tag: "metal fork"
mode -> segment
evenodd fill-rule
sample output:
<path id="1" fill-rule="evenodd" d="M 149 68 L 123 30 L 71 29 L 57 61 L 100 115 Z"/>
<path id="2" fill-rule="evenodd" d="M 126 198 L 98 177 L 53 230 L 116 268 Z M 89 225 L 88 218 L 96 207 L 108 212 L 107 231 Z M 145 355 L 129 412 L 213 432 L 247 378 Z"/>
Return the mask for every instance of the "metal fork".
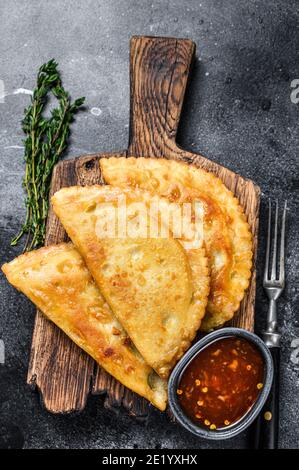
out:
<path id="1" fill-rule="evenodd" d="M 268 230 L 267 239 L 266 258 L 263 281 L 263 286 L 269 299 L 269 305 L 266 330 L 262 334 L 263 339 L 269 348 L 273 359 L 274 375 L 271 391 L 260 415 L 257 422 L 254 439 L 254 447 L 261 449 L 276 449 L 278 445 L 279 421 L 279 383 L 280 361 L 280 340 L 281 336 L 278 330 L 277 313 L 277 301 L 284 289 L 285 285 L 285 231 L 287 202 L 284 203 L 280 232 L 280 249 L 278 254 L 278 224 L 279 206 L 276 199 L 275 210 L 274 228 L 272 225 L 272 215 L 271 200 L 269 200 Z M 271 252 L 272 250 L 272 261 L 270 270 Z"/>
<path id="2" fill-rule="evenodd" d="M 285 227 L 287 202 L 284 203 L 283 215 L 282 217 L 280 243 L 279 266 L 277 262 L 278 240 L 278 202 L 276 199 L 274 230 L 274 237 L 271 237 L 272 228 L 271 201 L 269 200 L 268 230 L 267 239 L 266 258 L 263 281 L 263 286 L 269 299 L 269 305 L 267 321 L 267 329 L 263 333 L 263 339 L 269 347 L 279 347 L 281 335 L 278 333 L 277 314 L 277 301 L 284 289 L 285 285 L 285 269 L 284 265 L 285 261 Z M 273 254 L 272 258 L 271 275 L 269 272 L 271 249 L 271 238 L 273 238 Z"/>

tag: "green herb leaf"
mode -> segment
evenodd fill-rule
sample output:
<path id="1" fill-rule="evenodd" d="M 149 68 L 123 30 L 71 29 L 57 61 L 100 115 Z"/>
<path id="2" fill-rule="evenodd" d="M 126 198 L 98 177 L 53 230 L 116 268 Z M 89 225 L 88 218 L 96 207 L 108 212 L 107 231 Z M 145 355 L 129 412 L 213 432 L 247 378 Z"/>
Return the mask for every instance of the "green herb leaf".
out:
<path id="1" fill-rule="evenodd" d="M 52 172 L 55 165 L 67 147 L 70 130 L 70 124 L 73 120 L 74 116 L 85 101 L 84 97 L 71 101 L 69 94 L 63 87 L 60 75 L 57 69 L 58 63 L 53 59 L 40 67 L 37 77 L 37 85 L 33 93 L 31 104 L 24 111 L 22 126 L 23 131 L 27 137 L 24 141 L 25 152 L 24 156 L 25 162 L 25 175 L 23 181 L 23 185 L 26 191 L 26 219 L 20 231 L 11 241 L 11 245 L 16 245 L 23 236 L 27 234 L 24 252 L 39 247 L 44 243 L 46 231 L 46 224 L 49 205 L 49 195 Z M 58 107 L 52 110 L 49 118 L 42 116 L 51 93 L 58 99 Z"/>

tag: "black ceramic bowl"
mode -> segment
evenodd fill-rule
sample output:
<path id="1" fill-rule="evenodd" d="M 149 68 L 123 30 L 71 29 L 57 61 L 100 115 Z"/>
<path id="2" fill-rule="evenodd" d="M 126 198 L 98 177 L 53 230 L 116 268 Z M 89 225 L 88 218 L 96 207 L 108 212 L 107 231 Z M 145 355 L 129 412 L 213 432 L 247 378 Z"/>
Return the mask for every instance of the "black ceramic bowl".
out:
<path id="1" fill-rule="evenodd" d="M 168 387 L 169 405 L 175 417 L 180 424 L 188 430 L 199 437 L 216 440 L 220 440 L 230 438 L 245 430 L 255 419 L 261 410 L 267 398 L 271 388 L 273 377 L 273 363 L 271 354 L 268 348 L 265 344 L 257 335 L 242 329 L 229 327 L 212 332 L 201 339 L 187 352 L 175 367 L 170 377 Z M 182 375 L 186 368 L 199 352 L 216 340 L 222 339 L 226 337 L 240 337 L 245 339 L 255 345 L 262 355 L 264 362 L 264 378 L 263 382 L 264 386 L 259 395 L 256 401 L 247 413 L 239 420 L 231 425 L 221 429 L 213 430 L 208 429 L 196 424 L 185 414 L 180 405 L 176 391 L 177 391 Z"/>

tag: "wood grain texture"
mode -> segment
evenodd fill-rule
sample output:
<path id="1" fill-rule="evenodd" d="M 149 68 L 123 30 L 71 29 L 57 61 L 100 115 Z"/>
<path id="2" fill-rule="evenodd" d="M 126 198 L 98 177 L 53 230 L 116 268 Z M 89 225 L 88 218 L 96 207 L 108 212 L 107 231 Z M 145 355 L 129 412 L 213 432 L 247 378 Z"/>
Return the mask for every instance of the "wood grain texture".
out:
<path id="1" fill-rule="evenodd" d="M 167 38 L 133 37 L 131 41 L 130 54 L 130 88 L 131 92 L 130 101 L 130 134 L 128 152 L 128 156 L 161 157 L 171 157 L 175 143 L 175 139 L 188 78 L 195 50 L 195 44 L 189 40 Z"/>
<path id="2" fill-rule="evenodd" d="M 52 193 L 62 187 L 77 184 L 82 185 L 103 184 L 99 166 L 99 158 L 112 156 L 163 157 L 171 159 L 182 160 L 215 173 L 239 199 L 245 210 L 252 230 L 254 243 L 254 263 L 252 279 L 238 313 L 232 321 L 233 325 L 252 330 L 254 326 L 255 278 L 255 267 L 257 248 L 259 201 L 260 190 L 254 183 L 217 164 L 200 155 L 188 152 L 178 146 L 175 141 L 183 101 L 196 44 L 189 40 L 167 38 L 133 37 L 131 41 L 130 60 L 130 91 L 131 95 L 130 132 L 128 150 L 112 154 L 99 154 L 89 155 L 59 163 L 55 169 L 52 181 Z M 82 352 L 61 332 L 38 312 L 33 335 L 31 357 L 27 382 L 38 387 L 43 398 L 43 403 L 50 412 L 63 413 L 84 409 L 88 393 L 105 395 L 104 405 L 109 408 L 122 406 L 135 416 L 146 418 L 150 407 L 146 401 L 124 387 L 94 363 L 86 354 Z M 66 239 L 66 233 L 50 208 L 47 230 L 46 244 L 57 243 Z"/>
<path id="3" fill-rule="evenodd" d="M 91 358 L 81 350 L 60 330 L 54 324 L 48 320 L 38 311 L 36 317 L 33 335 L 30 361 L 27 380 L 32 387 L 36 386 L 40 390 L 44 406 L 53 413 L 68 413 L 84 409 L 89 391 L 94 366 Z M 52 194 L 62 186 L 69 186 L 75 184 L 74 164 L 67 161 L 56 166 L 53 174 L 51 192 Z M 51 209 L 50 208 L 47 226 L 46 246 L 67 240 L 67 235 Z"/>
<path id="4" fill-rule="evenodd" d="M 96 365 L 95 373 L 92 388 L 92 394 L 105 394 L 104 406 L 108 408 L 113 407 L 123 406 L 132 414 L 140 417 L 147 414 L 148 406 L 146 400 L 142 398 L 135 399 L 136 395 L 121 384 L 107 373 L 100 367 Z M 99 158 L 112 156 L 109 154 L 102 154 L 99 156 L 86 156 L 72 161 L 76 180 L 76 184 L 83 186 L 97 184 L 103 184 L 99 162 Z M 126 152 L 121 152 L 115 156 L 122 156 L 126 155 Z"/>

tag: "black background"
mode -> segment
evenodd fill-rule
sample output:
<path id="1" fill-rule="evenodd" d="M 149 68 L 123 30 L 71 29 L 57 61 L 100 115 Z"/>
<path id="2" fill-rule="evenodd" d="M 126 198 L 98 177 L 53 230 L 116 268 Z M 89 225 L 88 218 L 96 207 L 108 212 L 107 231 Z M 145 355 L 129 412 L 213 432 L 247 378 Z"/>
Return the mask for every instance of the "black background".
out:
<path id="1" fill-rule="evenodd" d="M 135 34 L 189 37 L 197 43 L 197 57 L 183 113 L 178 140 L 183 147 L 199 152 L 256 181 L 263 191 L 261 213 L 259 265 L 256 313 L 258 331 L 262 326 L 268 305 L 261 287 L 260 270 L 263 262 L 266 209 L 265 202 L 268 196 L 288 199 L 288 235 L 287 288 L 279 304 L 279 318 L 283 336 L 282 347 L 281 409 L 280 444 L 283 448 L 299 447 L 299 372 L 291 360 L 291 341 L 299 337 L 297 204 L 298 200 L 298 128 L 299 104 L 292 104 L 290 97 L 292 80 L 299 78 L 299 1 L 208 0 L 142 1 L 106 0 L 102 1 L 30 0 L 12 0 L 1 3 L 0 79 L 4 81 L 6 94 L 20 88 L 33 89 L 38 67 L 53 56 L 58 60 L 66 88 L 76 97 L 85 95 L 88 109 L 79 115 L 73 129 L 71 145 L 66 158 L 92 152 L 126 148 L 128 137 L 129 95 L 128 57 L 130 36 Z M 247 434 L 221 443 L 200 441 L 176 425 L 169 423 L 166 417 L 153 409 L 147 422 L 138 422 L 121 409 L 114 412 L 103 409 L 101 397 L 90 397 L 85 411 L 81 415 L 55 416 L 44 411 L 37 395 L 25 385 L 35 308 L 25 298 L 10 287 L 1 274 L 0 338 L 4 341 L 6 349 L 6 365 L 0 365 L 0 447 L 53 448 L 194 448 L 213 447 L 239 448 L 248 446 Z M 21 252 L 21 246 L 10 248 L 9 241 L 19 228 L 24 216 L 21 182 L 24 169 L 22 149 L 14 147 L 22 145 L 21 118 L 30 96 L 9 94 L 0 105 L 0 239 L 1 261 L 8 261 Z M 90 112 L 93 107 L 101 108 L 101 114 L 96 116 Z"/>

